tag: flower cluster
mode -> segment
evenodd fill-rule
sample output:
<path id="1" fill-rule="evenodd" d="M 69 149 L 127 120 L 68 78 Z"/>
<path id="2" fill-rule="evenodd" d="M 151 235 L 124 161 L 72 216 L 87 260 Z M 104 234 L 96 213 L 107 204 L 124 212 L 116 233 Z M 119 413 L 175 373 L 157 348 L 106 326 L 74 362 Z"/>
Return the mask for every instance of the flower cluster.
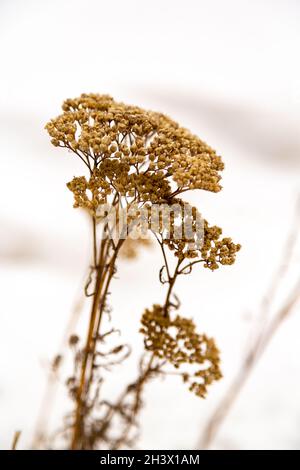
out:
<path id="1" fill-rule="evenodd" d="M 158 216 L 154 221 L 153 212 L 149 222 L 149 227 L 161 235 L 163 244 L 167 246 L 182 263 L 185 259 L 203 263 L 203 266 L 213 271 L 219 268 L 220 265 L 231 265 L 235 262 L 236 254 L 241 248 L 241 244 L 236 244 L 232 242 L 231 238 L 221 238 L 222 230 L 219 226 L 209 226 L 209 223 L 202 217 L 197 208 L 177 198 L 175 198 L 172 205 L 159 206 L 160 211 Z"/>
<path id="2" fill-rule="evenodd" d="M 169 363 L 177 369 L 181 368 L 185 366 L 185 371 L 180 374 L 184 382 L 188 383 L 190 391 L 194 392 L 198 396 L 205 397 L 208 385 L 222 377 L 219 364 L 220 364 L 219 352 L 213 339 L 209 338 L 203 334 L 197 334 L 194 322 L 190 319 L 184 318 L 177 315 L 173 320 L 169 314 L 165 316 L 165 309 L 159 305 L 153 305 L 152 309 L 146 309 L 141 320 L 142 325 L 141 332 L 145 337 L 144 341 L 145 349 L 151 352 L 158 358 Z M 188 372 L 192 365 L 197 369 L 193 372 Z"/>
<path id="3" fill-rule="evenodd" d="M 204 267 L 214 270 L 219 268 L 219 265 L 230 265 L 234 264 L 237 252 L 241 249 L 241 245 L 233 243 L 231 238 L 228 237 L 224 238 L 220 238 L 222 233 L 222 229 L 217 226 L 213 226 L 209 227 L 208 223 L 206 220 L 204 223 L 204 242 L 201 248 L 201 258 L 204 262 Z"/>
<path id="4" fill-rule="evenodd" d="M 69 190 L 73 192 L 74 198 L 74 208 L 80 207 L 88 209 L 92 213 L 94 214 L 99 206 L 106 203 L 107 199 L 107 196 L 111 194 L 111 188 L 108 182 L 101 175 L 98 169 L 95 169 L 92 174 L 88 181 L 85 176 L 78 177 L 74 177 L 73 180 L 66 184 Z"/>
<path id="5" fill-rule="evenodd" d="M 189 259 L 203 264 L 204 267 L 213 271 L 217 269 L 222 265 L 230 265 L 234 264 L 236 257 L 236 253 L 241 249 L 241 245 L 233 243 L 232 239 L 228 237 L 224 238 L 220 238 L 223 230 L 217 226 L 209 226 L 208 222 L 204 219 L 204 229 L 201 237 L 196 229 L 194 232 L 192 240 L 183 235 L 181 238 L 176 239 L 171 234 L 170 238 L 164 239 L 164 243 L 173 251 L 175 255 L 181 262 L 185 259 Z"/>
<path id="6" fill-rule="evenodd" d="M 83 94 L 79 98 L 66 100 L 62 105 L 63 113 L 45 125 L 53 145 L 67 148 L 81 158 L 89 170 L 92 181 L 85 181 L 81 178 L 73 180 L 68 186 L 75 196 L 75 206 L 85 207 L 89 209 L 102 202 L 108 194 L 108 187 L 122 196 L 139 201 L 157 202 L 166 200 L 189 189 L 201 189 L 216 192 L 220 190 L 220 172 L 224 167 L 222 160 L 213 149 L 197 137 L 165 115 L 116 102 L 109 95 Z M 88 190 L 95 184 L 96 195 L 92 194 L 92 201 L 88 196 Z"/>

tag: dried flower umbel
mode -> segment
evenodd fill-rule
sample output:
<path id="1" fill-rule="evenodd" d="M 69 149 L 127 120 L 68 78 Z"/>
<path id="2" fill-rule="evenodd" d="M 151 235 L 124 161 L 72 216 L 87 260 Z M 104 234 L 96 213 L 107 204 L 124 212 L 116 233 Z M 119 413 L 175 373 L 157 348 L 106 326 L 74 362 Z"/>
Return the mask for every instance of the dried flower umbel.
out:
<path id="1" fill-rule="evenodd" d="M 81 159 L 86 169 L 85 175 L 75 177 L 66 185 L 74 196 L 74 205 L 87 211 L 92 221 L 93 247 L 93 261 L 85 292 L 92 299 L 89 326 L 84 347 L 77 336 L 71 336 L 70 343 L 75 355 L 74 374 L 66 381 L 70 395 L 74 401 L 74 410 L 66 419 L 66 429 L 70 449 L 118 448 L 134 445 L 144 386 L 152 378 L 173 373 L 180 375 L 191 391 L 203 398 L 210 384 L 221 377 L 219 352 L 213 340 L 197 332 L 193 321 L 178 314 L 179 302 L 173 291 L 178 276 L 191 273 L 194 266 L 199 263 L 212 271 L 223 265 L 233 264 L 240 245 L 234 244 L 230 238 L 221 238 L 222 230 L 202 219 L 198 211 L 180 199 L 181 194 L 190 190 L 199 189 L 215 192 L 220 191 L 220 173 L 224 167 L 222 160 L 212 148 L 165 115 L 116 102 L 108 95 L 83 94 L 79 98 L 66 100 L 62 105 L 63 113 L 45 125 L 53 145 L 67 149 Z M 119 255 L 123 253 L 130 258 L 136 254 L 130 239 L 134 231 L 142 233 L 145 229 L 159 243 L 164 263 L 159 273 L 160 282 L 168 286 L 164 303 L 145 310 L 142 316 L 140 331 L 144 336 L 145 352 L 140 362 L 137 380 L 126 386 L 116 403 L 102 398 L 103 371 L 125 360 L 130 352 L 129 346 L 121 344 L 106 346 L 116 335 L 115 330 L 101 331 L 101 323 L 104 315 L 110 312 L 107 298 Z M 123 209 L 130 213 L 130 224 L 126 226 L 125 236 L 113 236 L 112 232 L 120 222 Z M 115 216 L 115 226 L 111 225 L 108 218 L 103 216 L 103 207 Z M 155 221 L 153 208 L 162 208 Z M 171 269 L 170 257 L 173 253 L 176 267 Z M 193 230 L 187 234 L 186 225 Z M 200 219 L 202 230 L 197 230 Z M 142 225 L 141 210 L 144 216 Z"/>

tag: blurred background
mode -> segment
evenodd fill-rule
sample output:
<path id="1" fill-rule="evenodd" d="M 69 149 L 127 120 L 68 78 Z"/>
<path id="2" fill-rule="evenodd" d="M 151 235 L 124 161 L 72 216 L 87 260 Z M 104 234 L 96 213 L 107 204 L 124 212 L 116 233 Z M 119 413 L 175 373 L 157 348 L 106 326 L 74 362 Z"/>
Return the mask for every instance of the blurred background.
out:
<path id="1" fill-rule="evenodd" d="M 279 268 L 278 283 L 271 296 L 270 319 L 277 316 L 299 278 L 300 246 L 293 242 L 293 252 L 285 255 L 300 227 L 293 223 L 297 197 L 300 192 L 300 62 L 300 3 L 296 0 L 219 0 L 153 1 L 53 0 L 0 0 L 0 39 L 1 61 L 0 86 L 0 172 L 1 176 L 0 239 L 0 448 L 9 448 L 15 431 L 22 430 L 19 448 L 29 448 L 41 406 L 48 408 L 47 400 L 42 404 L 49 364 L 58 350 L 72 311 L 80 306 L 83 325 L 87 314 L 86 306 L 79 304 L 90 253 L 90 228 L 83 214 L 72 209 L 72 196 L 64 184 L 74 176 L 83 174 L 80 163 L 67 153 L 50 145 L 43 125 L 59 113 L 62 100 L 88 92 L 108 93 L 118 100 L 166 113 L 197 134 L 221 154 L 226 165 L 221 194 L 197 192 L 187 196 L 210 222 L 222 226 L 225 233 L 244 246 L 235 265 L 212 273 L 200 268 L 179 282 L 177 292 L 182 302 L 182 314 L 195 319 L 199 329 L 214 337 L 221 350 L 224 379 L 212 387 L 206 401 L 193 397 L 176 377 L 153 383 L 147 388 L 139 447 L 146 449 L 192 449 L 200 446 L 211 417 L 240 371 L 251 340 L 263 328 L 261 303 Z M 228 411 L 226 418 L 209 444 L 216 449 L 300 449 L 300 443 L 300 304 L 295 301 Z M 163 298 L 157 274 L 161 263 L 157 249 L 143 251 L 138 260 L 131 263 L 121 262 L 112 297 L 114 326 L 121 328 L 124 339 L 135 345 L 136 351 L 127 369 L 120 367 L 111 385 L 110 394 L 136 370 L 135 356 L 142 348 L 142 339 L 138 333 L 140 315 L 145 307 Z M 55 430 L 69 405 L 63 385 L 59 385 L 54 406 L 50 413 L 49 430 Z"/>

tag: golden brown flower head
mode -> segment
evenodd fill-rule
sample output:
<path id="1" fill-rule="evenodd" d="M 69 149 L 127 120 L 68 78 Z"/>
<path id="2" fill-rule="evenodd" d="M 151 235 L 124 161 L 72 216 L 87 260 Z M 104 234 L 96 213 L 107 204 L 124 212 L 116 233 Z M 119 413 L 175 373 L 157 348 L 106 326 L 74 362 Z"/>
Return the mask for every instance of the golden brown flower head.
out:
<path id="1" fill-rule="evenodd" d="M 171 205 L 160 205 L 160 216 L 157 224 L 153 224 L 153 216 L 149 223 L 152 229 L 156 227 L 156 232 L 160 234 L 163 244 L 167 246 L 182 263 L 185 260 L 195 261 L 203 263 L 203 266 L 213 271 L 219 268 L 220 265 L 230 265 L 234 264 L 236 257 L 236 253 L 241 249 L 241 245 L 233 243 L 232 238 L 221 238 L 222 230 L 219 226 L 209 226 L 209 223 L 202 217 L 197 208 L 179 199 L 174 198 Z"/>
<path id="2" fill-rule="evenodd" d="M 146 350 L 150 351 L 158 358 L 166 361 L 177 369 L 186 368 L 181 374 L 183 381 L 189 384 L 189 389 L 198 396 L 205 397 L 207 392 L 207 388 L 212 382 L 221 378 L 219 350 L 217 348 L 213 339 L 209 338 L 204 334 L 197 334 L 194 322 L 190 319 L 184 318 L 177 315 L 173 320 L 169 315 L 165 316 L 165 309 L 159 305 L 153 305 L 152 309 L 147 309 L 144 313 L 141 321 L 142 325 L 141 332 L 145 337 L 144 342 Z M 191 368 L 195 369 L 191 373 Z"/>
<path id="3" fill-rule="evenodd" d="M 220 265 L 230 265 L 234 264 L 236 257 L 236 253 L 241 250 L 241 245 L 233 243 L 231 238 L 226 237 L 221 239 L 222 230 L 220 227 L 216 226 L 209 227 L 208 223 L 209 222 L 205 221 L 204 226 L 204 241 L 203 245 L 201 249 L 201 256 L 204 262 L 204 267 L 208 268 L 212 270 L 218 269 Z"/>
<path id="4" fill-rule="evenodd" d="M 93 198 L 92 205 L 101 202 L 107 191 L 107 185 L 122 196 L 135 198 L 135 200 L 157 202 L 167 199 L 189 189 L 200 189 L 216 192 L 220 190 L 220 172 L 224 167 L 222 160 L 213 149 L 197 137 L 165 115 L 116 102 L 109 95 L 83 94 L 79 98 L 66 100 L 62 105 L 63 113 L 45 125 L 54 145 L 67 148 L 81 158 L 90 171 L 90 175 L 94 178 L 97 169 L 97 195 Z M 75 193 L 75 206 L 90 205 L 80 188 L 80 205 L 75 183 L 68 186 Z"/>

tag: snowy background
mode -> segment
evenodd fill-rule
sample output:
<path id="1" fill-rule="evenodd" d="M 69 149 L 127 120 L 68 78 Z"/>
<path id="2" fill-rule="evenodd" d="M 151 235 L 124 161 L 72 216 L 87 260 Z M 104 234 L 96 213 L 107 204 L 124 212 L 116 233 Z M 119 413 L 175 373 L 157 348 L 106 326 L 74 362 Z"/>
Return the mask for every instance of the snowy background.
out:
<path id="1" fill-rule="evenodd" d="M 226 163 L 222 192 L 216 195 L 198 191 L 190 196 L 208 220 L 223 227 L 224 233 L 243 245 L 235 265 L 212 273 L 200 268 L 180 281 L 177 292 L 182 302 L 182 314 L 195 318 L 200 330 L 214 336 L 222 352 L 224 379 L 211 387 L 207 400 L 199 400 L 187 392 L 184 385 L 175 378 L 154 382 L 147 390 L 139 446 L 143 448 L 191 449 L 196 446 L 205 424 L 227 389 L 242 360 L 249 334 L 257 323 L 258 306 L 280 261 L 285 240 L 291 224 L 297 195 L 300 191 L 300 62 L 300 3 L 296 0 L 221 0 L 153 1 L 53 0 L 0 0 L 0 140 L 0 173 L 1 177 L 0 232 L 0 448 L 9 448 L 15 431 L 22 430 L 20 448 L 29 447 L 44 391 L 48 363 L 59 349 L 62 336 L 71 313 L 79 299 L 89 257 L 89 227 L 83 214 L 72 209 L 72 196 L 64 184 L 82 171 L 80 164 L 66 152 L 51 146 L 43 127 L 50 118 L 59 114 L 62 100 L 87 92 L 109 93 L 118 100 L 167 113 L 216 148 Z M 217 449 L 300 449 L 300 304 L 283 324 L 245 386 L 213 444 Z M 114 326 L 122 328 L 124 340 L 134 344 L 138 354 L 143 344 L 137 331 L 140 315 L 145 307 L 162 298 L 157 272 L 161 264 L 158 249 L 143 252 L 137 263 L 121 263 L 112 298 Z M 298 244 L 289 274 L 280 294 L 274 300 L 274 313 L 299 275 L 300 248 Z M 126 380 L 134 377 L 136 364 L 134 355 L 127 368 L 119 368 L 108 392 L 113 394 Z M 67 406 L 64 387 L 59 386 L 50 424 L 52 431 L 60 422 L 61 413 Z M 81 315 L 83 337 L 88 306 L 83 305 Z"/>

